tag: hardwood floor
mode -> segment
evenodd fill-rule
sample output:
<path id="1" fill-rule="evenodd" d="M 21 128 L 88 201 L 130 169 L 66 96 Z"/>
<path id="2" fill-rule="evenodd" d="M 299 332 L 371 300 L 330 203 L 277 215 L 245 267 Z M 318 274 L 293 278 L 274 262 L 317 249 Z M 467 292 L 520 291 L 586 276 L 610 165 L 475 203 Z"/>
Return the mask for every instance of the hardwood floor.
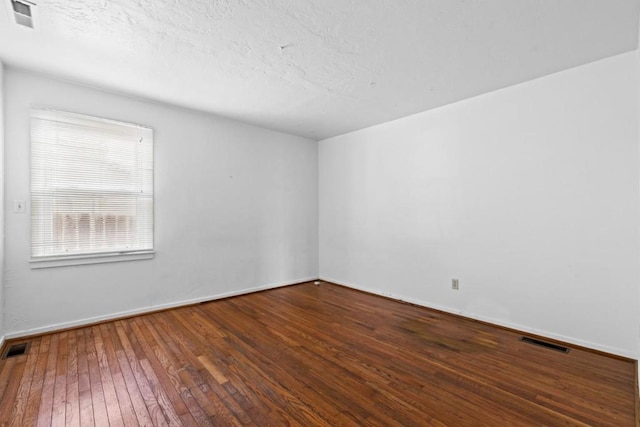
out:
<path id="1" fill-rule="evenodd" d="M 403 426 L 541 426 L 569 425 L 634 426 L 634 362 L 574 348 L 567 354 L 521 342 L 517 333 L 325 283 L 319 286 L 308 283 L 31 338 L 28 354 L 0 361 L 0 424 L 21 426 L 86 425 L 274 425 L 328 426 L 343 425 Z"/>

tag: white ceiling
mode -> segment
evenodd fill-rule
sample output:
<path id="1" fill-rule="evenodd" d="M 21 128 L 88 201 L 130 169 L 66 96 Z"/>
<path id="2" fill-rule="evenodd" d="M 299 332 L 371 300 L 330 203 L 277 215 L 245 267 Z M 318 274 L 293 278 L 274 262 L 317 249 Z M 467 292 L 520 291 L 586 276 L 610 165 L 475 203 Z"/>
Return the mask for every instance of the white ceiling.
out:
<path id="1" fill-rule="evenodd" d="M 9 12 L 9 0 L 0 5 L 0 57 L 5 63 L 113 90 L 211 112 L 270 128 L 319 140 L 408 115 L 637 48 L 640 0 L 36 0 L 35 31 L 17 26 Z"/>

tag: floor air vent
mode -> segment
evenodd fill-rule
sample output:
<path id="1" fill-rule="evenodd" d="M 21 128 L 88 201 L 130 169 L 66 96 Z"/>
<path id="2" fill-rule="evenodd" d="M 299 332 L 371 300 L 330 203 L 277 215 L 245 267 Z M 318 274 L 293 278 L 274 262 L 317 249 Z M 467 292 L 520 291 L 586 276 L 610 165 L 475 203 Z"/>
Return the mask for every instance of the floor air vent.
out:
<path id="1" fill-rule="evenodd" d="M 5 359 L 26 354 L 29 348 L 30 343 L 21 343 L 17 344 L 11 345 L 6 349 L 2 355 L 2 359 Z"/>
<path id="2" fill-rule="evenodd" d="M 533 338 L 522 336 L 519 340 L 530 344 L 536 345 L 557 351 L 565 353 L 569 353 L 569 348 L 563 346 L 548 342 L 543 341 Z"/>

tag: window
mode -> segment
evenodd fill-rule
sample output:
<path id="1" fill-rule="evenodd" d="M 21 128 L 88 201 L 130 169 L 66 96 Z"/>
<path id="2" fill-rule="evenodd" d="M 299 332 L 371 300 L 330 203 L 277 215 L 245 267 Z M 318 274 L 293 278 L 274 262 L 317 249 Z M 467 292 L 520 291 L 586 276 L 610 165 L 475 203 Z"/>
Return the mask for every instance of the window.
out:
<path id="1" fill-rule="evenodd" d="M 31 113 L 31 262 L 120 256 L 150 254 L 153 250 L 153 129 L 131 124 L 65 112 L 34 108 Z"/>

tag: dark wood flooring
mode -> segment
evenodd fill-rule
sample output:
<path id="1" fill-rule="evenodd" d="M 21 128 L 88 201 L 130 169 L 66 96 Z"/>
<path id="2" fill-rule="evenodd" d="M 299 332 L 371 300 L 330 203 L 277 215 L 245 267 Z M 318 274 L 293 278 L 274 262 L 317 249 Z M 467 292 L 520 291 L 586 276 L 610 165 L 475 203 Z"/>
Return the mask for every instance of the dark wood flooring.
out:
<path id="1" fill-rule="evenodd" d="M 308 283 L 31 338 L 28 354 L 0 361 L 0 424 L 22 426 L 159 425 L 356 426 L 467 426 L 634 426 L 634 362 L 574 348 L 567 354 L 521 342 L 515 332 L 324 283 L 319 286 Z"/>

